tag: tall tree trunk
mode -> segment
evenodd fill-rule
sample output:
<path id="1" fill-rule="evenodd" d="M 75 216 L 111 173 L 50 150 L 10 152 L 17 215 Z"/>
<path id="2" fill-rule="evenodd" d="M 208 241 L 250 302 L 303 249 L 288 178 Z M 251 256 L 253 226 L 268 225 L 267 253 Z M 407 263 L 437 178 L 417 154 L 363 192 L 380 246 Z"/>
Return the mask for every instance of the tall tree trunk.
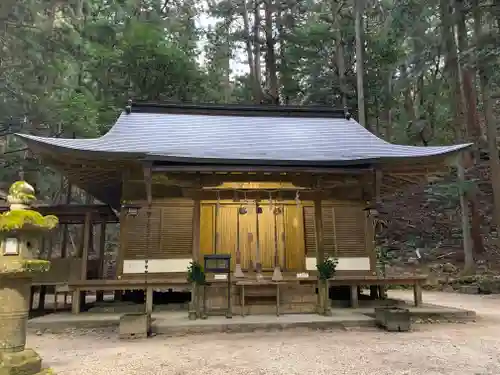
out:
<path id="1" fill-rule="evenodd" d="M 386 96 L 385 105 L 386 117 L 385 140 L 389 142 L 391 142 L 392 138 L 392 101 L 393 103 L 392 94 L 392 74 L 391 72 L 388 76 L 387 81 Z"/>
<path id="2" fill-rule="evenodd" d="M 339 79 L 339 85 L 341 93 L 341 103 L 343 108 L 347 109 L 348 104 L 347 99 L 347 91 L 345 75 L 346 74 L 344 45 L 344 41 L 342 36 L 341 25 L 341 11 L 342 3 L 338 0 L 333 0 L 333 7 L 334 12 L 333 16 L 334 18 L 334 23 L 336 38 L 335 52 L 336 58 L 336 63 Z"/>
<path id="3" fill-rule="evenodd" d="M 263 94 L 261 86 L 262 80 L 261 57 L 261 0 L 255 0 L 254 9 L 253 41 L 254 48 L 255 76 L 256 81 L 258 84 L 259 92 L 258 99 L 258 103 L 262 103 L 263 99 Z"/>
<path id="4" fill-rule="evenodd" d="M 474 269 L 475 265 L 472 245 L 470 228 L 469 217 L 469 208 L 466 199 L 466 192 L 464 187 L 465 183 L 465 176 L 463 164 L 463 158 L 457 163 L 457 171 L 460 189 L 460 198 L 462 229 L 463 240 L 464 256 L 464 273 L 471 273 Z"/>
<path id="5" fill-rule="evenodd" d="M 491 180 L 494 202 L 494 221 L 497 233 L 500 233 L 500 161 L 497 140 L 498 133 L 491 96 L 490 83 L 491 72 L 480 59 L 477 63 L 479 72 L 481 93 L 483 104 L 483 110 L 486 123 L 488 149 L 491 174 Z M 483 32 L 482 14 L 479 4 L 479 0 L 474 0 L 472 5 L 474 22 L 474 36 L 477 41 Z M 500 240 L 498 238 L 497 247 L 500 248 Z"/>
<path id="6" fill-rule="evenodd" d="M 449 0 L 440 0 L 440 6 L 441 28 L 444 41 L 445 51 L 445 69 L 450 87 L 450 102 L 454 125 L 456 141 L 464 140 L 466 134 L 464 124 L 462 93 L 462 88 L 460 80 L 460 70 L 458 58 L 458 52 L 453 30 L 453 8 Z M 460 203 L 462 215 L 462 225 L 464 245 L 465 271 L 468 272 L 474 268 L 474 261 L 470 230 L 471 230 L 469 219 L 469 207 L 466 198 L 466 193 L 463 187 L 465 180 L 464 171 L 462 163 L 463 159 L 458 162 L 458 173 L 460 188 Z"/>
<path id="7" fill-rule="evenodd" d="M 275 40 L 273 34 L 273 14 L 275 9 L 275 5 L 272 0 L 264 0 L 265 8 L 265 33 L 266 49 L 265 53 L 266 71 L 268 88 L 272 103 L 275 104 L 279 104 L 279 87 L 277 73 L 277 68 L 275 44 Z"/>
<path id="8" fill-rule="evenodd" d="M 357 91 L 358 105 L 358 120 L 360 124 L 368 129 L 366 118 L 364 90 L 364 61 L 363 57 L 364 45 L 364 37 L 363 14 L 364 10 L 365 0 L 355 0 L 355 6 L 354 10 L 355 14 L 355 18 L 356 62 Z"/>
<path id="9" fill-rule="evenodd" d="M 474 155 L 477 161 L 479 158 L 479 150 L 478 148 L 481 136 L 477 112 L 476 93 L 473 77 L 475 76 L 475 72 L 473 68 L 465 66 L 462 62 L 459 66 L 461 78 L 461 98 L 463 103 L 465 103 L 466 115 L 466 128 L 467 139 L 475 143 Z M 470 206 L 471 216 L 471 236 L 475 253 L 484 253 L 484 245 L 481 232 L 481 217 L 478 211 L 479 205 L 477 194 L 477 190 L 475 189 L 469 191 L 466 197 Z M 466 22 L 466 13 L 465 5 L 463 0 L 455 0 L 455 17 L 457 29 L 458 50 L 463 54 L 467 51 L 469 43 L 468 42 Z"/>
<path id="10" fill-rule="evenodd" d="M 285 10 L 281 7 L 278 1 L 278 7 L 276 17 L 276 21 L 278 34 L 279 46 L 279 68 L 281 85 L 281 89 L 283 101 L 285 105 L 289 104 L 290 100 L 289 90 L 287 90 L 290 81 L 290 77 L 285 53 L 286 49 L 285 16 Z"/>
<path id="11" fill-rule="evenodd" d="M 408 85 L 403 94 L 404 96 L 404 108 L 410 124 L 415 125 L 417 120 L 416 116 L 414 102 L 412 95 L 412 86 Z M 408 76 L 407 75 L 407 66 L 403 64 L 400 68 L 401 74 L 404 77 Z"/>
<path id="12" fill-rule="evenodd" d="M 244 32 L 246 48 L 248 64 L 249 65 L 250 77 L 253 94 L 253 98 L 255 103 L 261 103 L 261 92 L 259 76 L 257 73 L 257 62 L 254 58 L 254 54 L 252 44 L 252 39 L 250 35 L 250 24 L 249 17 L 246 0 L 243 0 L 242 9 L 242 15 L 244 26 Z M 254 34 L 253 40 L 257 39 Z M 255 34 L 255 27 L 254 32 Z"/>
<path id="13" fill-rule="evenodd" d="M 467 135 L 469 140 L 476 143 L 477 146 L 481 136 L 481 134 L 477 112 L 476 93 L 476 89 L 474 83 L 475 72 L 473 68 L 460 63 L 463 88 L 463 92 L 466 112 Z M 463 54 L 467 52 L 469 46 L 467 34 L 466 19 L 466 12 L 464 0 L 455 0 L 455 8 L 457 24 L 457 35 L 459 51 Z"/>
<path id="14" fill-rule="evenodd" d="M 459 141 L 463 140 L 465 136 L 463 118 L 463 107 L 461 97 L 461 87 L 460 83 L 458 59 L 457 49 L 452 26 L 453 25 L 452 18 L 453 9 L 448 0 L 440 0 L 441 29 L 443 37 L 445 49 L 445 70 L 450 91 L 450 97 L 451 111 L 453 114 L 453 119 L 455 135 L 455 139 Z"/>

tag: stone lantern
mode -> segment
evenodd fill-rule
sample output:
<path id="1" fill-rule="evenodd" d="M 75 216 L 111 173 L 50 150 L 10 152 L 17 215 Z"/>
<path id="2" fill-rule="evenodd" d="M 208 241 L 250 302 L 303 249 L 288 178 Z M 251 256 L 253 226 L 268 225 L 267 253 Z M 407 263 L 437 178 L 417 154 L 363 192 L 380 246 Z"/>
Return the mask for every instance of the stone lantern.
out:
<path id="1" fill-rule="evenodd" d="M 40 237 L 55 228 L 58 224 L 57 217 L 50 215 L 44 217 L 39 213 L 30 209 L 30 205 L 35 201 L 34 188 L 24 181 L 18 181 L 10 187 L 7 199 L 10 206 L 10 211 L 0 215 L 0 375 L 21 375 L 52 374 L 50 369 L 42 370 L 41 358 L 34 350 L 25 348 L 26 340 L 26 329 L 29 311 L 30 290 L 33 275 L 40 272 L 49 271 L 50 261 L 37 259 L 39 251 L 38 246 Z"/>

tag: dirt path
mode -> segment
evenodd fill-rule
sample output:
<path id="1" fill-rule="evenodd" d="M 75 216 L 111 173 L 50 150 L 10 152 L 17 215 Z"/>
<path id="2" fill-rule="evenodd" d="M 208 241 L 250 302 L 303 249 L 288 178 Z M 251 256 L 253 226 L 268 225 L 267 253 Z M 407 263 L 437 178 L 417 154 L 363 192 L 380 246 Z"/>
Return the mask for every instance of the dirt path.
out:
<path id="1" fill-rule="evenodd" d="M 169 338 L 158 337 L 143 341 L 131 342 L 117 341 L 115 333 L 90 332 L 84 335 L 79 334 L 30 336 L 27 343 L 41 353 L 46 364 L 53 367 L 59 375 L 107 375 L 114 373 L 129 375 L 159 374 L 166 375 L 189 375 L 193 374 L 214 375 L 286 375 L 332 375 L 337 374 L 366 375 L 500 375 L 500 324 L 495 319 L 476 323 L 460 324 L 417 325 L 412 333 L 391 333 L 375 330 L 368 330 L 320 332 L 300 330 L 281 332 L 256 332 L 252 334 L 218 334 Z M 500 298 L 436 293 L 424 293 L 424 301 L 471 309 L 477 307 L 478 313 L 497 318 Z M 411 299 L 412 293 L 397 291 L 390 296 Z"/>

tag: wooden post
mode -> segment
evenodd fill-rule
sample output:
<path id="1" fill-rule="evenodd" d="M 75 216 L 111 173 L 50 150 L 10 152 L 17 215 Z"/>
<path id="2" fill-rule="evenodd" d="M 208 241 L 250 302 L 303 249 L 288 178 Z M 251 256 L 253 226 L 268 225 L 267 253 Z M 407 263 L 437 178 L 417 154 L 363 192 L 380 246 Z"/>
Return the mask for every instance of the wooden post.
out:
<path id="1" fill-rule="evenodd" d="M 256 201 L 255 211 L 256 213 L 256 247 L 255 260 L 256 264 L 255 265 L 256 277 L 257 281 L 261 281 L 263 279 L 262 270 L 261 258 L 260 245 L 260 240 L 259 219 L 259 203 L 257 199 Z"/>
<path id="2" fill-rule="evenodd" d="M 200 262 L 200 237 L 201 203 L 200 199 L 197 196 L 194 200 L 193 213 L 193 232 L 192 253 L 192 257 L 194 262 Z"/>
<path id="3" fill-rule="evenodd" d="M 319 264 L 324 261 L 324 236 L 323 231 L 322 208 L 322 202 L 320 198 L 314 199 L 315 225 L 316 249 L 316 264 Z M 321 314 L 323 309 L 322 302 L 322 290 L 323 286 L 321 282 L 318 277 L 318 283 L 317 306 L 317 312 Z"/>
<path id="4" fill-rule="evenodd" d="M 153 310 L 153 289 L 148 286 L 148 264 L 150 255 L 149 250 L 149 246 L 151 246 L 150 239 L 151 234 L 150 231 L 152 208 L 152 171 L 150 163 L 149 165 L 145 165 L 143 169 L 145 186 L 147 201 L 147 226 L 146 253 L 144 278 L 146 289 L 145 313 L 150 316 Z"/>
<path id="5" fill-rule="evenodd" d="M 146 290 L 146 313 L 151 314 L 153 311 L 153 288 L 151 287 L 147 287 Z"/>
<path id="6" fill-rule="evenodd" d="M 104 220 L 100 225 L 99 251 L 99 263 L 98 276 L 101 280 L 104 279 L 105 267 L 105 256 L 106 234 L 107 223 Z M 103 291 L 97 291 L 96 294 L 96 302 L 102 302 L 104 295 Z"/>
<path id="7" fill-rule="evenodd" d="M 194 201 L 193 210 L 193 235 L 192 252 L 192 256 L 193 262 L 200 262 L 200 227 L 201 203 L 199 197 L 195 197 Z M 196 283 L 193 283 L 191 291 L 191 299 L 194 310 L 194 316 L 199 319 L 203 315 L 200 309 L 200 289 Z"/>
<path id="8" fill-rule="evenodd" d="M 416 281 L 414 285 L 414 303 L 416 307 L 417 307 L 421 306 L 423 302 L 422 293 L 422 287 L 420 281 Z"/>
<path id="9" fill-rule="evenodd" d="M 323 311 L 325 316 L 330 316 L 332 315 L 331 306 L 329 295 L 329 281 L 328 279 L 324 281 L 325 285 L 324 286 L 324 302 Z"/>
<path id="10" fill-rule="evenodd" d="M 351 294 L 351 307 L 353 308 L 357 308 L 359 307 L 358 290 L 358 286 L 356 285 L 352 285 L 350 286 Z"/>
<path id="11" fill-rule="evenodd" d="M 87 267 L 89 248 L 91 236 L 92 226 L 91 217 L 91 213 L 87 212 L 85 215 L 84 227 L 83 228 L 83 236 L 81 258 L 81 266 L 80 279 L 83 281 L 87 279 Z M 81 307 L 85 306 L 85 299 L 86 295 L 85 292 L 81 292 L 77 289 L 73 291 L 72 306 L 72 311 L 77 314 L 81 312 Z"/>
<path id="12" fill-rule="evenodd" d="M 39 298 L 38 303 L 37 310 L 41 312 L 44 310 L 45 306 L 45 301 L 47 289 L 47 285 L 41 285 L 39 289 Z M 47 250 L 47 260 L 49 260 L 50 262 L 51 257 L 52 243 L 52 239 L 50 239 L 49 243 L 49 247 Z M 41 239 L 41 250 L 44 254 L 45 252 L 46 245 L 46 241 L 44 237 L 43 236 Z M 54 302 L 57 306 L 57 296 L 54 290 Z"/>
<path id="13" fill-rule="evenodd" d="M 372 254 L 375 252 L 376 244 L 377 229 L 376 224 L 376 220 L 370 215 L 368 215 L 368 218 L 370 226 L 366 228 L 369 230 L 368 234 L 370 237 L 370 247 L 371 253 L 370 259 L 374 259 L 374 264 L 371 264 L 372 274 L 375 275 L 377 270 L 378 262 L 377 256 Z M 380 201 L 382 180 L 382 170 L 375 170 L 374 182 L 373 186 L 374 190 L 373 194 L 375 206 L 377 206 Z M 385 296 L 387 287 L 384 285 L 370 285 L 370 297 L 374 299 L 380 298 L 381 300 Z M 385 277 L 385 272 L 383 276 Z"/>

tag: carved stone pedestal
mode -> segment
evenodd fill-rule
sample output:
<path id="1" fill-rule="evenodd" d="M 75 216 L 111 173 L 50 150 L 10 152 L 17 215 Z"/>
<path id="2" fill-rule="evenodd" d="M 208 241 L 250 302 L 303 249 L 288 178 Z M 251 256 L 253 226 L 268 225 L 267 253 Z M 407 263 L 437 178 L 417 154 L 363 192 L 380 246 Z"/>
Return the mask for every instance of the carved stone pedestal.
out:
<path id="1" fill-rule="evenodd" d="M 44 217 L 39 213 L 28 208 L 36 200 L 34 188 L 24 181 L 18 181 L 10 187 L 7 199 L 10 205 L 9 211 L 0 215 L 0 375 L 22 375 L 53 374 L 52 370 L 48 369 L 42 370 L 42 361 L 40 357 L 35 351 L 25 348 L 26 340 L 26 329 L 29 311 L 30 292 L 33 275 L 40 272 L 47 272 L 50 267 L 50 262 L 43 260 L 36 259 L 39 253 L 38 240 L 43 233 L 47 233 L 56 227 L 58 223 L 57 217 L 50 215 Z"/>
<path id="2" fill-rule="evenodd" d="M 53 374 L 52 370 L 48 369 L 42 370 L 42 361 L 40 357 L 34 350 L 25 348 L 26 340 L 26 327 L 29 310 L 28 306 L 30 294 L 31 279 L 22 274 L 11 274 L 9 275 L 0 273 L 0 375 L 24 375 Z"/>

